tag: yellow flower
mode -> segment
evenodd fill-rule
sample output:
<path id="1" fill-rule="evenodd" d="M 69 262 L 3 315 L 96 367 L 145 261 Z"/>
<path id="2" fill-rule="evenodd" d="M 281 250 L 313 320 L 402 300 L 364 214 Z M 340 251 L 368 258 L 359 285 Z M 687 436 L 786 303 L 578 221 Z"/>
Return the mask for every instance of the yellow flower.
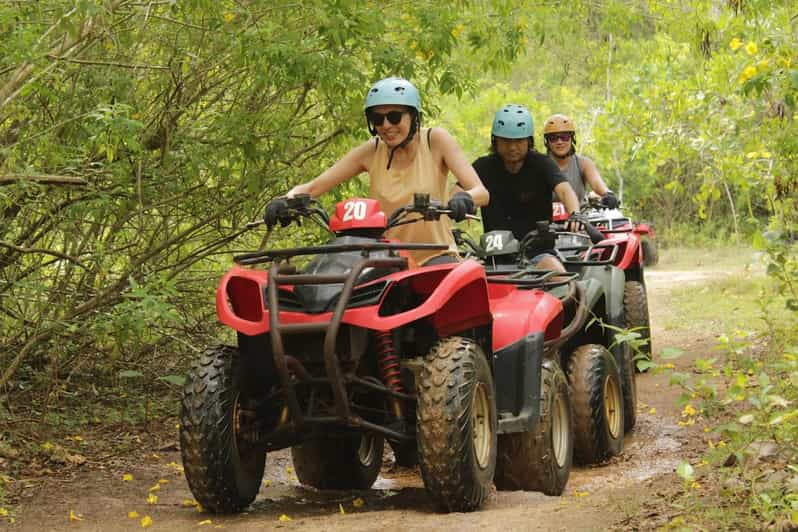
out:
<path id="1" fill-rule="evenodd" d="M 653 408 L 653 407 L 649 410 L 649 414 L 652 415 L 656 414 L 656 408 Z"/>
<path id="2" fill-rule="evenodd" d="M 136 511 L 131 511 L 127 513 L 129 519 L 137 519 L 139 516 L 138 512 Z"/>
<path id="3" fill-rule="evenodd" d="M 82 521 L 83 519 L 81 515 L 74 512 L 74 510 L 70 510 L 68 515 L 69 521 Z"/>
<path id="4" fill-rule="evenodd" d="M 279 516 L 279 521 L 284 522 L 291 521 L 291 518 L 285 514 L 283 514 Z"/>
<path id="5" fill-rule="evenodd" d="M 4 517 L 8 516 L 8 510 L 4 508 L 0 508 L 0 517 Z"/>
<path id="6" fill-rule="evenodd" d="M 226 12 L 223 16 L 224 20 L 229 23 L 230 22 L 235 19 L 235 14 L 230 12 Z"/>
<path id="7" fill-rule="evenodd" d="M 268 487 L 272 486 L 271 485 L 271 480 L 267 479 L 266 479 L 262 481 L 263 486 Z"/>
<path id="8" fill-rule="evenodd" d="M 755 76 L 757 71 L 755 65 L 749 65 L 742 71 L 739 77 L 739 83 L 743 83 Z"/>
<path id="9" fill-rule="evenodd" d="M 354 508 L 360 508 L 365 504 L 363 499 L 358 497 L 359 498 L 354 499 L 352 503 Z"/>
<path id="10" fill-rule="evenodd" d="M 141 519 L 140 524 L 141 527 L 144 528 L 150 527 L 153 523 L 153 521 L 151 517 L 147 515 Z"/>
<path id="11" fill-rule="evenodd" d="M 456 38 L 459 34 L 461 34 L 464 28 L 464 26 L 462 25 L 458 25 L 452 29 L 451 34 L 452 36 Z"/>
<path id="12" fill-rule="evenodd" d="M 691 488 L 695 489 L 699 489 L 700 488 L 700 484 L 697 482 L 695 481 L 691 483 Z"/>
<path id="13" fill-rule="evenodd" d="M 122 479 L 124 481 L 131 481 L 134 479 L 133 475 L 129 473 L 124 473 Z"/>
<path id="14" fill-rule="evenodd" d="M 735 37 L 730 41 L 729 45 L 732 50 L 735 51 L 738 49 L 742 46 L 742 42 L 739 38 Z"/>
<path id="15" fill-rule="evenodd" d="M 192 507 L 197 505 L 198 504 L 196 500 L 190 499 L 184 499 L 181 503 L 182 506 L 187 507 Z"/>
<path id="16" fill-rule="evenodd" d="M 757 53 L 758 49 L 757 44 L 752 41 L 745 46 L 745 50 L 749 55 L 753 55 Z"/>
<path id="17" fill-rule="evenodd" d="M 151 505 L 157 504 L 158 500 L 158 496 L 152 493 L 150 493 L 147 498 L 146 502 Z"/>
<path id="18" fill-rule="evenodd" d="M 758 157 L 758 152 L 754 151 L 755 152 L 750 152 L 746 153 L 746 158 L 749 159 L 753 159 Z"/>
<path id="19" fill-rule="evenodd" d="M 690 416 L 694 416 L 697 412 L 695 408 L 690 404 L 687 404 L 684 408 L 682 412 L 682 417 Z"/>

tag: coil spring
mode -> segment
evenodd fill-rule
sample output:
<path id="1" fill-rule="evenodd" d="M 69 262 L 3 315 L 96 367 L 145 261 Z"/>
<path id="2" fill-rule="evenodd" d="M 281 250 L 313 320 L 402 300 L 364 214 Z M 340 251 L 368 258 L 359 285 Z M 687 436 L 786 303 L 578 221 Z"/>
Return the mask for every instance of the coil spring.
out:
<path id="1" fill-rule="evenodd" d="M 399 359 L 394 349 L 392 337 L 390 330 L 385 332 L 377 332 L 375 338 L 377 359 L 380 376 L 385 384 L 394 391 L 401 393 L 403 392 Z"/>

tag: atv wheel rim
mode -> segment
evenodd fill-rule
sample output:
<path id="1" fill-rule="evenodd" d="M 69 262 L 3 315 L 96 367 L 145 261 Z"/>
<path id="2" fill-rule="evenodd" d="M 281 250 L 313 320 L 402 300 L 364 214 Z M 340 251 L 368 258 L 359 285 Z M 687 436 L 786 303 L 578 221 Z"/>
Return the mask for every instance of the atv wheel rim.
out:
<path id="1" fill-rule="evenodd" d="M 604 388 L 604 403 L 605 417 L 607 421 L 608 429 L 613 439 L 618 438 L 622 432 L 622 426 L 623 420 L 620 411 L 621 400 L 620 395 L 620 389 L 616 378 L 609 376 L 605 379 Z"/>
<path id="2" fill-rule="evenodd" d="M 368 434 L 363 434 L 360 438 L 360 443 L 358 451 L 358 459 L 363 466 L 369 466 L 374 462 L 377 451 L 376 438 L 374 435 Z"/>
<path id="3" fill-rule="evenodd" d="M 490 423 L 490 410 L 488 396 L 484 383 L 478 383 L 475 390 L 472 409 L 473 447 L 477 463 L 480 468 L 484 469 L 488 466 L 490 458 L 492 437 Z"/>
<path id="4" fill-rule="evenodd" d="M 552 411 L 552 423 L 551 427 L 552 447 L 557 466 L 561 468 L 565 466 L 567 460 L 570 436 L 569 427 L 569 415 L 567 405 L 560 394 L 556 394 Z"/>

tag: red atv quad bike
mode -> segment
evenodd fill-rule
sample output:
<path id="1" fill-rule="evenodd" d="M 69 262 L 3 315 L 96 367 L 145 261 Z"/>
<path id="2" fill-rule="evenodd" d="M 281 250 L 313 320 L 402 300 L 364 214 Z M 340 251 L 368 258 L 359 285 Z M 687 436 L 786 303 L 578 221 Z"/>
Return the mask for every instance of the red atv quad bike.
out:
<path id="1" fill-rule="evenodd" d="M 580 304 L 590 317 L 575 334 L 559 347 L 558 357 L 561 367 L 567 370 L 575 419 L 575 462 L 583 464 L 597 463 L 623 452 L 623 433 L 632 429 L 636 421 L 636 382 L 632 358 L 628 346 L 615 340 L 615 329 L 603 324 L 623 327 L 623 301 L 624 279 L 622 270 L 612 265 L 618 250 L 617 245 L 606 243 L 592 244 L 585 235 L 564 232 L 560 226 L 543 221 L 519 241 L 509 230 L 497 230 L 483 233 L 478 244 L 462 231 L 455 230 L 455 237 L 464 254 L 475 257 L 482 262 L 489 274 L 506 274 L 511 277 L 514 270 L 528 268 L 530 258 L 545 250 L 554 250 L 568 271 L 580 277 L 575 286 L 580 292 Z M 567 319 L 574 310 L 569 304 L 571 287 L 557 287 L 549 292 L 563 301 Z M 603 240 L 602 235 L 593 229 L 597 240 Z"/>
<path id="2" fill-rule="evenodd" d="M 624 271 L 626 282 L 624 293 L 625 323 L 627 328 L 635 330 L 644 342 L 639 349 L 644 359 L 651 360 L 652 351 L 649 314 L 644 274 L 645 259 L 643 243 L 647 240 L 651 245 L 649 225 L 643 224 L 634 224 L 617 209 L 605 209 L 594 199 L 581 211 L 590 223 L 606 237 L 603 242 L 617 245 L 619 250 L 614 264 Z M 568 219 L 568 215 L 562 203 L 554 202 L 554 222 L 563 222 Z"/>
<path id="3" fill-rule="evenodd" d="M 562 301 L 544 289 L 557 285 L 572 285 L 575 275 L 553 278 L 553 272 L 526 271 L 509 280 L 489 277 L 477 261 L 413 267 L 403 254 L 409 250 L 444 250 L 446 245 L 397 243 L 382 237 L 387 229 L 403 224 L 436 219 L 450 212 L 422 194 L 387 218 L 373 199 L 351 199 L 338 204 L 331 219 L 307 196 L 290 199 L 287 222 L 309 217 L 335 234 L 326 245 L 259 251 L 234 257 L 237 264 L 223 276 L 217 290 L 216 306 L 220 321 L 237 332 L 237 346 L 210 347 L 189 372 L 183 395 L 180 428 L 181 453 L 189 487 L 199 503 L 212 512 L 239 512 L 254 500 L 261 484 L 267 452 L 290 447 L 299 482 L 320 489 L 368 489 L 378 477 L 386 439 L 402 463 L 418 461 L 427 492 L 443 511 L 476 510 L 489 495 L 496 467 L 498 434 L 519 434 L 514 448 L 506 453 L 519 487 L 560 494 L 570 474 L 573 431 L 568 386 L 556 361 L 557 348 L 569 339 L 586 319 L 584 310 L 567 322 Z"/>

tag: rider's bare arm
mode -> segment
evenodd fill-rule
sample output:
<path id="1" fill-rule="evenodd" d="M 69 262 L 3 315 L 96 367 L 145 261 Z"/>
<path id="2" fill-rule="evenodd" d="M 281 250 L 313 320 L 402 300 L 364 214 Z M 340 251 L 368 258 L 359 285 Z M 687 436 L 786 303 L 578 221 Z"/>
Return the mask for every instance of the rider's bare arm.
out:
<path id="1" fill-rule="evenodd" d="M 370 140 L 351 150 L 333 165 L 311 181 L 294 186 L 287 194 L 288 198 L 300 194 L 309 194 L 314 198 L 324 194 L 332 189 L 337 185 L 367 170 L 370 159 L 374 151 L 374 141 Z"/>
<path id="2" fill-rule="evenodd" d="M 576 212 L 580 210 L 580 206 L 579 201 L 571 185 L 567 182 L 562 182 L 555 186 L 554 190 L 558 197 L 563 203 L 568 213 Z"/>
<path id="3" fill-rule="evenodd" d="M 601 196 L 604 196 L 609 190 L 609 189 L 601 177 L 595 164 L 592 160 L 580 156 L 578 160 L 580 164 L 582 173 L 586 182 L 590 187 L 594 191 Z"/>
<path id="4" fill-rule="evenodd" d="M 438 152 L 444 165 L 456 178 L 460 187 L 471 195 L 475 205 L 479 207 L 489 204 L 489 193 L 482 183 L 476 172 L 466 157 L 464 152 L 457 142 L 446 130 L 439 128 L 431 128 L 431 145 L 434 153 Z"/>

